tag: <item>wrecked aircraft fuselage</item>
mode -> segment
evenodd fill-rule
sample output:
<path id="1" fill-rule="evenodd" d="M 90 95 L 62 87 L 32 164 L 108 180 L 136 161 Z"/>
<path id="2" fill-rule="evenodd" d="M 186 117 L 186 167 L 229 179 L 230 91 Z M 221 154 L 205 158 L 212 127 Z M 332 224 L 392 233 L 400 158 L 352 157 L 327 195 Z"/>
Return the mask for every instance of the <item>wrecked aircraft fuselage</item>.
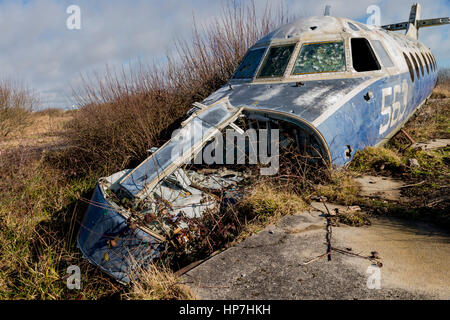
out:
<path id="1" fill-rule="evenodd" d="M 188 228 L 188 219 L 200 218 L 208 210 L 218 210 L 222 202 L 214 194 L 219 189 L 233 200 L 241 196 L 236 187 L 246 173 L 221 169 L 207 171 L 185 166 L 212 145 L 215 138 L 228 129 L 243 134 L 246 129 L 257 129 L 268 133 L 272 129 L 280 130 L 276 147 L 293 143 L 310 158 L 328 165 L 342 166 L 349 162 L 357 151 L 369 146 L 381 145 L 398 130 L 431 93 L 437 79 L 436 62 L 430 50 L 409 33 L 405 36 L 374 26 L 369 26 L 346 19 L 325 16 L 303 19 L 279 28 L 258 41 L 248 52 L 230 81 L 203 101 L 194 105 L 182 127 L 172 138 L 135 169 L 121 172 L 100 180 L 82 223 L 78 239 L 78 245 L 85 257 L 121 282 L 129 283 L 134 268 L 138 265 L 148 263 L 161 255 L 168 237 L 177 236 L 178 241 L 189 241 L 189 235 L 180 231 Z M 412 24 L 419 25 L 418 15 L 415 10 Z M 274 148 L 268 143 L 256 149 Z M 217 148 L 213 157 L 223 158 L 230 154 L 218 156 Z M 241 146 L 248 152 L 248 144 Z"/>

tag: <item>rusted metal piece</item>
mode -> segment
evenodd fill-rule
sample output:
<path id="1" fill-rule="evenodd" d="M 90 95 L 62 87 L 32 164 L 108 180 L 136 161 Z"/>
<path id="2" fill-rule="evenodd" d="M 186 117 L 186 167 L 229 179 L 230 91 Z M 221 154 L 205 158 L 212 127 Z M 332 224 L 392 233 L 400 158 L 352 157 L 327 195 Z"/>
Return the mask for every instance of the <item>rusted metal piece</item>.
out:
<path id="1" fill-rule="evenodd" d="M 403 129 L 400 130 L 410 142 L 410 146 L 411 145 L 416 143 L 412 137 Z"/>

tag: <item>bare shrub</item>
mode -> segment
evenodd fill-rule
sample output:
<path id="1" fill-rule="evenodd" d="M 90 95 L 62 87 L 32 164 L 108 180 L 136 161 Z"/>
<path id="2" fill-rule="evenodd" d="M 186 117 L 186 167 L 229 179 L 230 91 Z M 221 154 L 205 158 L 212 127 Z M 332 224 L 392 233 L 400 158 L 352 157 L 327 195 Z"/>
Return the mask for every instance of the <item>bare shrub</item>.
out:
<path id="1" fill-rule="evenodd" d="M 108 172 L 134 164 L 147 156 L 147 150 L 151 147 L 160 145 L 166 140 L 193 102 L 202 100 L 225 83 L 229 79 L 248 48 L 261 37 L 277 26 L 286 23 L 287 19 L 282 7 L 272 11 L 268 5 L 262 16 L 257 16 L 254 1 L 245 3 L 231 1 L 224 6 L 221 15 L 209 25 L 194 25 L 192 41 L 174 39 L 175 54 L 167 56 L 167 63 L 161 66 L 140 64 L 134 67 L 123 68 L 119 71 L 113 68 L 107 68 L 105 75 L 83 75 L 83 86 L 74 89 L 74 94 L 77 104 L 81 107 L 67 127 L 66 134 L 70 145 L 75 147 L 63 154 L 62 160 L 65 165 L 83 170 L 94 167 L 96 171 Z"/>
<path id="2" fill-rule="evenodd" d="M 33 93 L 17 83 L 10 81 L 0 81 L 0 138 L 9 136 L 13 132 L 21 130 L 29 124 L 30 117 L 30 113 L 37 102 L 35 95 Z"/>
<path id="3" fill-rule="evenodd" d="M 438 85 L 450 85 L 450 68 L 441 68 L 438 72 Z"/>

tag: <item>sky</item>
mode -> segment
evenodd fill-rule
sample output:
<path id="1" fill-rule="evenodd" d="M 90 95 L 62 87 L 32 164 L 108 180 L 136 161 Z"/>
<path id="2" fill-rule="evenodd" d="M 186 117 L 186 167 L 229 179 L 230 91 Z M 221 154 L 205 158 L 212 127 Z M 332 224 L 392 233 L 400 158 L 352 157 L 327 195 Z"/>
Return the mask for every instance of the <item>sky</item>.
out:
<path id="1" fill-rule="evenodd" d="M 80 85 L 80 74 L 104 71 L 106 66 L 122 66 L 137 60 L 163 62 L 166 54 L 173 46 L 174 38 L 191 38 L 193 18 L 204 23 L 212 22 L 219 15 L 225 0 L 0 0 L 0 79 L 17 79 L 39 93 L 41 103 L 40 108 L 55 107 L 68 108 L 72 106 L 72 88 Z M 416 1 L 404 0 L 321 0 L 317 1 L 305 0 L 270 0 L 271 5 L 275 7 L 277 2 L 283 2 L 289 13 L 300 17 L 305 16 L 322 15 L 326 4 L 331 5 L 331 16 L 344 17 L 366 23 L 369 16 L 366 9 L 371 5 L 378 5 L 381 10 L 381 24 L 407 21 L 411 5 Z M 419 39 L 433 51 L 440 67 L 450 67 L 450 25 L 420 29 Z M 450 16 L 450 0 L 421 0 L 422 19 Z M 80 29 L 67 29 L 67 19 L 72 15 L 65 10 L 72 5 L 77 5 L 80 9 Z M 261 13 L 268 0 L 255 0 L 257 10 Z"/>

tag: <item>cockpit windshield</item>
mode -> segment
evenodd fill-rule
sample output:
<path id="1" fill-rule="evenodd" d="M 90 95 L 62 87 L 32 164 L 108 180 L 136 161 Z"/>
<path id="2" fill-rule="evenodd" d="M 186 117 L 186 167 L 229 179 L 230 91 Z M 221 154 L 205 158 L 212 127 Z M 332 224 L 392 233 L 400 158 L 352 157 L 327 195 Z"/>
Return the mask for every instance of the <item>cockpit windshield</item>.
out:
<path id="1" fill-rule="evenodd" d="M 271 47 L 264 62 L 258 75 L 258 78 L 262 78 L 281 77 L 283 76 L 292 54 L 296 44 L 292 44 L 288 45 Z"/>
<path id="2" fill-rule="evenodd" d="M 257 68 L 259 65 L 266 48 L 260 48 L 251 50 L 247 53 L 242 62 L 239 66 L 233 77 L 235 79 L 248 79 L 253 78 Z"/>
<path id="3" fill-rule="evenodd" d="M 334 42 L 327 42 L 303 44 L 300 52 L 296 60 L 292 73 L 294 75 L 306 74 L 310 73 L 333 72 L 346 71 L 345 49 L 343 41 L 336 41 Z"/>

